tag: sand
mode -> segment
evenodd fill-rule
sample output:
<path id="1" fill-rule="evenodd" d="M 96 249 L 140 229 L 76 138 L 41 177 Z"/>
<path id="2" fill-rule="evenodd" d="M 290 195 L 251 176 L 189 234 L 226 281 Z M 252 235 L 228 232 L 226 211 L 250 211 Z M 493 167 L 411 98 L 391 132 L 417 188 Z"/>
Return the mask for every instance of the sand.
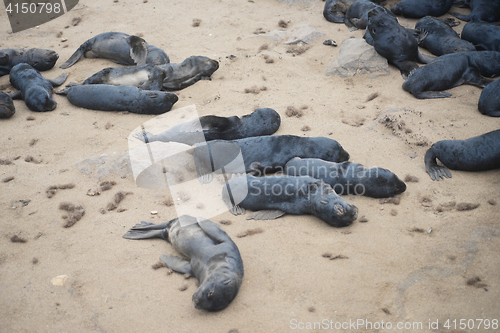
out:
<path id="1" fill-rule="evenodd" d="M 500 120 L 481 115 L 476 107 L 482 89 L 466 85 L 451 90 L 453 97 L 439 100 L 417 100 L 401 88 L 403 80 L 398 70 L 391 66 L 387 76 L 356 75 L 350 78 L 324 76 L 324 71 L 338 58 L 339 48 L 322 45 L 324 39 L 334 39 L 340 46 L 347 38 L 362 38 L 362 31 L 350 32 L 345 25 L 329 23 L 322 16 L 324 1 L 309 1 L 290 6 L 275 0 L 135 1 L 82 1 L 65 16 L 35 28 L 12 34 L 4 11 L 0 15 L 0 48 L 36 47 L 56 50 L 61 56 L 55 68 L 42 74 L 49 79 L 67 72 L 69 81 L 80 82 L 101 69 L 116 65 L 105 59 L 84 59 L 65 71 L 58 67 L 86 40 L 101 32 L 116 31 L 141 35 L 148 42 L 165 50 L 173 63 L 194 55 L 204 55 L 221 62 L 211 81 L 204 80 L 179 92 L 175 109 L 194 104 L 200 115 L 246 115 L 257 107 L 273 107 L 283 118 L 278 134 L 330 137 L 340 142 L 355 162 L 389 169 L 403 179 L 408 175 L 419 179 L 408 183 L 398 205 L 364 197 L 345 197 L 359 208 L 359 218 L 348 228 L 336 229 L 311 216 L 288 216 L 272 221 L 247 221 L 245 216 L 234 217 L 228 211 L 211 219 L 216 222 L 231 221 L 222 226 L 238 245 L 245 265 L 244 282 L 237 297 L 226 310 L 214 314 L 195 309 L 191 300 L 197 281 L 153 267 L 162 253 L 175 254 L 171 246 L 162 240 L 132 241 L 121 237 L 130 227 L 142 220 L 158 223 L 177 217 L 167 191 L 138 188 L 131 173 L 120 173 L 120 167 L 101 177 L 80 172 L 77 162 L 103 155 L 115 157 L 128 151 L 128 134 L 154 116 L 85 110 L 73 106 L 62 96 L 54 96 L 59 106 L 52 112 L 34 113 L 21 101 L 15 101 L 16 115 L 2 122 L 1 159 L 12 163 L 0 165 L 0 179 L 9 181 L 0 183 L 0 332 L 283 332 L 292 331 L 399 332 L 493 332 L 478 326 L 481 319 L 500 319 L 500 176 L 500 170 L 476 173 L 452 171 L 453 178 L 434 183 L 425 172 L 423 156 L 432 143 L 444 139 L 464 139 L 500 128 Z M 286 53 L 290 46 L 253 33 L 257 31 L 290 30 L 303 23 L 325 34 L 301 54 Z M 80 220 L 60 209 L 61 202 L 83 207 L 85 213 Z M 118 192 L 128 193 L 112 212 L 106 208 Z M 301 118 L 285 116 L 289 106 L 304 110 Z M 117 183 L 110 189 L 92 197 L 104 181 Z M 455 207 L 461 203 L 480 204 L 473 210 L 458 211 Z M 13 91 L 6 76 L 0 78 L 3 91 Z M 412 28 L 417 20 L 399 19 L 404 26 Z M 244 231 L 260 228 L 259 232 L 239 237 Z M 50 187 L 69 184 L 64 188 L 46 192 Z M 71 22 L 76 16 L 82 19 L 75 27 Z M 398 324 L 409 327 L 415 328 L 395 330 Z M 285 28 L 278 26 L 281 19 L 289 25 Z M 469 328 L 459 328 L 462 318 Z M 378 97 L 367 102 L 367 97 L 375 93 Z M 255 86 L 258 93 L 244 93 Z M 199 27 L 192 26 L 195 19 L 201 20 Z M 75 222 L 70 228 L 63 227 L 68 221 Z"/>

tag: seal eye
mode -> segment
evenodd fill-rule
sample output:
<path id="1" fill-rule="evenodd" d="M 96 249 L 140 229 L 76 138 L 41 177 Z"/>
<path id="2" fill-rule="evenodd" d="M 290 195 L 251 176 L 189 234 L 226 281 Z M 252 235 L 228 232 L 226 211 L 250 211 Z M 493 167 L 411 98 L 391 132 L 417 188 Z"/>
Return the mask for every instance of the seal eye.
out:
<path id="1" fill-rule="evenodd" d="M 376 33 L 375 29 L 373 27 L 370 31 L 372 35 L 375 35 Z"/>
<path id="2" fill-rule="evenodd" d="M 328 201 L 326 200 L 321 200 L 320 203 L 324 205 L 327 205 L 328 203 Z"/>

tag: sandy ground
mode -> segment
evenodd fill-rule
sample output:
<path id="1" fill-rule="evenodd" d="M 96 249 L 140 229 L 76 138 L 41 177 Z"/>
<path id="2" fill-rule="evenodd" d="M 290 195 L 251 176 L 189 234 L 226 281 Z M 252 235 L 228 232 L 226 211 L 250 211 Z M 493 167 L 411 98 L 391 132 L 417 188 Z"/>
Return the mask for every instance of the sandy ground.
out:
<path id="1" fill-rule="evenodd" d="M 288 331 L 403 332 L 493 332 L 499 329 L 477 329 L 481 319 L 500 320 L 500 170 L 477 173 L 452 171 L 453 179 L 433 183 L 424 170 L 423 157 L 431 143 L 445 139 L 464 139 L 500 128 L 500 120 L 481 115 L 476 108 L 481 89 L 467 85 L 452 89 L 453 97 L 439 100 L 418 100 L 402 90 L 403 78 L 393 66 L 388 76 L 357 75 L 351 78 L 327 77 L 323 72 L 338 58 L 339 49 L 321 44 L 324 39 L 334 39 L 339 45 L 348 38 L 363 36 L 361 31 L 350 32 L 344 25 L 329 23 L 322 16 L 324 1 L 290 5 L 273 0 L 138 1 L 134 0 L 81 1 L 76 8 L 60 18 L 36 28 L 12 34 L 5 13 L 0 14 L 0 48 L 35 47 L 57 50 L 61 58 L 55 68 L 42 74 L 51 79 L 64 72 L 58 67 L 81 43 L 101 32 L 115 31 L 142 35 L 146 41 L 165 50 L 173 62 L 180 62 L 190 55 L 204 55 L 221 62 L 211 81 L 201 81 L 179 92 L 174 109 L 195 104 L 200 115 L 246 115 L 257 107 L 272 107 L 280 113 L 283 123 L 277 134 L 329 137 L 339 141 L 357 163 L 388 168 L 403 179 L 408 175 L 417 177 L 419 182 L 408 182 L 398 205 L 364 197 L 346 197 L 368 221 L 355 221 L 351 227 L 336 229 L 311 216 L 288 216 L 272 221 L 249 221 L 226 212 L 211 220 L 233 222 L 223 227 L 239 247 L 245 266 L 244 282 L 236 299 L 223 312 L 209 313 L 195 309 L 190 298 L 196 289 L 196 280 L 152 268 L 161 254 L 175 253 L 169 244 L 161 240 L 131 241 L 120 237 L 140 219 L 160 223 L 176 217 L 175 208 L 164 203 L 170 197 L 166 191 L 138 188 L 132 175 L 111 172 L 101 178 L 80 172 L 75 164 L 90 157 L 126 153 L 131 131 L 155 116 L 93 111 L 74 107 L 63 96 L 55 96 L 59 107 L 50 113 L 32 113 L 22 101 L 15 101 L 16 115 L 2 122 L 1 159 L 12 161 L 11 165 L 0 165 L 0 179 L 14 178 L 0 184 L 0 332 L 284 332 Z M 310 45 L 306 53 L 294 56 L 283 43 L 255 35 L 254 31 L 288 30 L 305 23 L 325 34 Z M 114 63 L 103 59 L 84 59 L 65 71 L 70 81 L 80 81 Z M 63 211 L 59 209 L 61 201 L 84 206 L 85 216 L 72 227 L 64 228 Z M 453 207 L 440 212 L 438 206 L 452 202 L 480 204 L 475 210 L 459 211 Z M 104 181 L 114 181 L 117 185 L 98 196 L 86 195 Z M 119 191 L 130 192 L 114 211 L 106 211 L 107 205 Z M 73 189 L 60 189 L 50 199 L 45 192 L 50 186 L 73 183 Z M 302 118 L 285 116 L 288 107 L 304 108 Z M 54 276 L 68 275 L 62 286 L 52 284 Z M 4 91 L 13 91 L 6 76 L 0 78 Z M 264 232 L 238 238 L 244 231 L 259 228 Z M 423 325 L 395 331 L 397 323 Z M 414 27 L 415 20 L 399 19 L 405 27 Z M 257 94 L 244 92 L 251 87 L 266 88 Z M 277 26 L 280 19 L 289 22 L 286 30 Z M 70 25 L 74 17 L 82 18 L 77 26 Z M 10 241 L 13 236 L 27 240 L 23 243 Z M 192 27 L 193 18 L 202 20 L 198 27 Z M 349 322 L 373 324 L 352 327 Z M 461 318 L 470 326 L 460 329 Z M 366 101 L 373 92 L 379 97 Z"/>

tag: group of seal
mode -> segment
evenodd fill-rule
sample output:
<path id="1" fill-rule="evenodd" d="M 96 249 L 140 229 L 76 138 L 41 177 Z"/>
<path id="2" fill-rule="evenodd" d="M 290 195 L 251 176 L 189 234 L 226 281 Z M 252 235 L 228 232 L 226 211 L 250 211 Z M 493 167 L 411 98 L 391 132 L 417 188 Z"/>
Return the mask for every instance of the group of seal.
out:
<path id="1" fill-rule="evenodd" d="M 454 170 L 473 171 L 482 171 L 500 168 L 500 130 L 497 130 L 464 140 L 446 140 L 435 142 L 426 153 L 424 159 L 426 172 L 428 173 L 432 180 L 438 180 L 444 178 L 451 178 L 451 174 L 446 168 L 437 165 L 436 158 L 438 159 L 447 167 Z"/>
<path id="2" fill-rule="evenodd" d="M 211 221 L 184 215 L 165 223 L 155 224 L 143 222 L 130 229 L 123 237 L 127 239 L 142 239 L 159 238 L 171 243 L 174 249 L 187 259 L 169 255 L 161 255 L 160 260 L 168 267 L 177 272 L 191 275 L 198 279 L 200 284 L 192 298 L 195 308 L 210 311 L 220 311 L 227 307 L 236 296 L 242 283 L 244 272 L 243 262 L 238 248 L 225 231 L 220 228 L 217 224 Z"/>
<path id="3" fill-rule="evenodd" d="M 191 145 L 204 141 L 221 140 L 233 140 L 257 136 L 270 135 L 274 133 L 279 129 L 281 122 L 281 117 L 274 109 L 268 108 L 259 108 L 250 114 L 242 116 L 241 118 L 237 116 L 223 117 L 212 115 L 200 117 L 174 126 L 168 130 L 155 135 L 148 132 L 141 132 L 136 135 L 137 138 L 145 142 L 152 142 L 156 141 L 167 142 L 178 142 Z"/>

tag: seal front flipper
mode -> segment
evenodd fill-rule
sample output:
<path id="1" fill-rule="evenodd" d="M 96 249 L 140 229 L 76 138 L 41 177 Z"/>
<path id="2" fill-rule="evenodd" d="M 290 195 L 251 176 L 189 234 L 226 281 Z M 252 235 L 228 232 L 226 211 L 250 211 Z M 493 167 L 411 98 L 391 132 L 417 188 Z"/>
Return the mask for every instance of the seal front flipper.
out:
<path id="1" fill-rule="evenodd" d="M 130 56 L 137 66 L 145 65 L 148 52 L 145 40 L 137 36 L 130 36 L 128 37 L 123 37 L 128 40 L 127 41 L 130 46 Z"/>
<path id="2" fill-rule="evenodd" d="M 428 149 L 425 155 L 424 159 L 426 171 L 429 175 L 433 181 L 445 178 L 451 178 L 452 176 L 450 172 L 446 168 L 437 165 L 436 156 L 433 151 L 432 147 Z"/>
<path id="3" fill-rule="evenodd" d="M 184 259 L 175 256 L 162 254 L 159 259 L 169 268 L 177 272 L 194 276 L 190 262 Z"/>
<path id="4" fill-rule="evenodd" d="M 121 237 L 128 239 L 135 239 L 137 240 L 142 239 L 159 238 L 167 240 L 166 234 L 168 234 L 166 229 L 169 223 L 155 224 L 143 221 L 141 223 L 137 224 L 133 227 L 125 234 Z"/>
<path id="5" fill-rule="evenodd" d="M 61 85 L 66 81 L 67 77 L 68 76 L 64 73 L 54 79 L 48 79 L 48 80 L 52 85 L 54 87 L 60 86 Z"/>
<path id="6" fill-rule="evenodd" d="M 254 220 L 271 220 L 276 219 L 286 214 L 286 213 L 280 210 L 260 210 L 262 211 L 257 211 L 251 214 L 247 217 L 247 220 L 253 219 Z"/>
<path id="7" fill-rule="evenodd" d="M 205 233 L 209 237 L 215 242 L 218 244 L 225 242 L 231 241 L 231 240 L 227 233 L 223 230 L 215 223 L 211 221 L 204 219 L 198 221 L 199 226 Z"/>

